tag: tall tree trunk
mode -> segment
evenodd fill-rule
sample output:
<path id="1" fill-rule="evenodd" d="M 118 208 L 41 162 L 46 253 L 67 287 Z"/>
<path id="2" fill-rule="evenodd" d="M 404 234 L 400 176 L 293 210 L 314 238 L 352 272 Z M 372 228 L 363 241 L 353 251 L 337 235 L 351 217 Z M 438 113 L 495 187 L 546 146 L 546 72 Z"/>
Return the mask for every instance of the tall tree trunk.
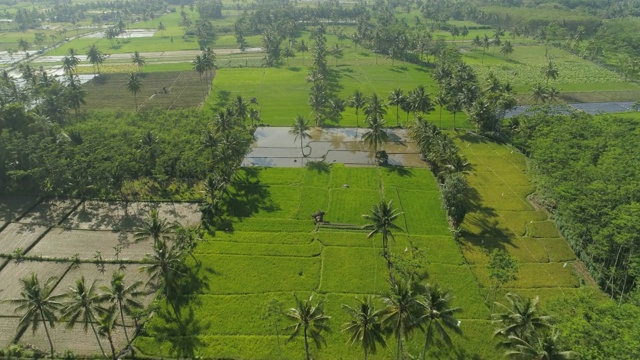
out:
<path id="1" fill-rule="evenodd" d="M 54 350 L 51 338 L 49 332 L 46 322 L 46 321 L 42 308 L 39 308 L 45 331 L 47 336 L 48 341 L 50 346 L 51 358 L 52 360 L 54 357 Z"/>
<path id="2" fill-rule="evenodd" d="M 122 326 L 124 330 L 125 337 L 128 345 L 130 344 L 130 340 L 128 334 L 125 322 L 123 310 L 122 303 L 120 299 L 118 299 L 119 308 L 122 322 Z"/>
<path id="3" fill-rule="evenodd" d="M 109 332 L 107 337 L 109 342 L 112 353 L 113 360 L 117 360 L 115 348 L 113 343 L 112 334 Z"/>
<path id="4" fill-rule="evenodd" d="M 306 356 L 306 360 L 310 360 L 309 347 L 307 333 L 307 327 L 305 324 L 304 333 L 305 351 Z"/>
<path id="5" fill-rule="evenodd" d="M 429 325 L 427 329 L 425 337 L 425 341 L 421 357 L 422 360 L 425 360 L 426 358 L 426 354 L 429 340 L 430 336 L 430 333 L 432 325 L 432 320 L 429 320 Z"/>
<path id="6" fill-rule="evenodd" d="M 396 359 L 396 360 L 400 360 L 402 358 L 400 357 L 402 345 L 401 333 L 402 332 L 398 331 L 396 336 L 397 340 Z"/>
<path id="7" fill-rule="evenodd" d="M 91 321 L 91 327 L 93 331 L 97 341 L 100 349 L 103 356 L 106 357 L 106 354 L 101 343 L 97 332 L 94 325 L 93 321 Z"/>

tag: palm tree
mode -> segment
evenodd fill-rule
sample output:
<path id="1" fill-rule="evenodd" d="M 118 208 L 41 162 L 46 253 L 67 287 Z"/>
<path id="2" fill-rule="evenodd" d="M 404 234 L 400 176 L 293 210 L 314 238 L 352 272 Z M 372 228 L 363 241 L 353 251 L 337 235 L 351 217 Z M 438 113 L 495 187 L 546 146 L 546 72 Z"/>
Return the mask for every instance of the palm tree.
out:
<path id="1" fill-rule="evenodd" d="M 97 48 L 95 44 L 92 44 L 86 55 L 87 56 L 87 60 L 93 65 L 94 69 L 94 74 L 95 76 L 95 71 L 97 67 L 97 73 L 100 74 L 100 66 L 104 61 L 105 57 L 101 51 Z"/>
<path id="2" fill-rule="evenodd" d="M 451 339 L 447 333 L 446 328 L 450 329 L 459 334 L 461 333 L 460 322 L 453 315 L 462 310 L 459 308 L 449 307 L 453 297 L 449 290 L 444 290 L 436 285 L 427 285 L 422 287 L 423 296 L 418 302 L 421 308 L 421 316 L 418 321 L 426 326 L 425 332 L 426 336 L 422 356 L 423 360 L 426 358 L 426 352 L 429 345 L 432 342 L 434 334 L 434 327 L 436 333 L 440 335 L 447 345 L 451 345 Z"/>
<path id="3" fill-rule="evenodd" d="M 18 47 L 25 53 L 25 57 L 29 56 L 28 55 L 28 50 L 31 46 L 31 44 L 29 42 L 22 38 L 21 37 L 18 41 Z"/>
<path id="4" fill-rule="evenodd" d="M 363 93 L 359 90 L 355 90 L 353 94 L 349 100 L 349 106 L 354 108 L 355 109 L 356 119 L 356 127 L 359 127 L 359 110 L 365 106 L 366 105 L 366 101 Z"/>
<path id="5" fill-rule="evenodd" d="M 164 30 L 166 30 L 166 29 L 165 25 L 161 22 L 159 22 L 157 29 L 159 32 L 160 30 L 161 36 L 165 37 L 163 35 Z"/>
<path id="6" fill-rule="evenodd" d="M 511 335 L 527 341 L 535 337 L 538 331 L 548 329 L 553 321 L 552 317 L 548 316 L 539 315 L 538 308 L 539 297 L 532 299 L 528 298 L 524 300 L 518 295 L 514 293 L 507 293 L 505 296 L 508 302 L 508 306 L 500 303 L 495 303 L 504 310 L 504 312 L 492 315 L 494 322 L 500 327 L 494 332 L 494 336 L 501 336 L 508 339 Z"/>
<path id="7" fill-rule="evenodd" d="M 41 322 L 42 323 L 50 346 L 50 353 L 52 360 L 54 357 L 54 349 L 47 323 L 53 329 L 57 320 L 56 312 L 61 308 L 61 304 L 58 300 L 64 295 L 58 295 L 52 296 L 51 293 L 56 284 L 58 279 L 55 277 L 50 277 L 41 285 L 36 274 L 32 272 L 31 276 L 19 280 L 22 287 L 21 298 L 17 299 L 7 300 L 7 302 L 17 305 L 15 312 L 24 312 L 18 325 L 18 333 L 22 333 L 30 326 L 34 334 Z"/>
<path id="8" fill-rule="evenodd" d="M 98 328 L 98 332 L 101 336 L 106 337 L 109 343 L 111 350 L 113 360 L 117 360 L 116 351 L 114 345 L 112 336 L 116 321 L 116 311 L 115 306 L 111 306 L 98 318 L 97 322 Z"/>
<path id="9" fill-rule="evenodd" d="M 150 212 L 148 217 L 141 227 L 136 228 L 134 234 L 135 241 L 141 241 L 150 238 L 155 242 L 168 238 L 169 234 L 175 231 L 177 227 L 176 223 L 171 223 L 162 218 L 160 218 L 158 210 L 154 208 Z"/>
<path id="10" fill-rule="evenodd" d="M 415 113 L 420 112 L 426 114 L 434 109 L 430 98 L 427 92 L 425 87 L 423 85 L 419 85 L 417 88 L 412 91 L 407 100 L 411 103 L 412 109 Z"/>
<path id="11" fill-rule="evenodd" d="M 556 70 L 555 66 L 551 60 L 549 60 L 547 66 L 544 71 L 546 79 L 546 83 L 548 84 L 550 78 L 554 80 L 556 80 L 559 74 L 557 68 Z"/>
<path id="12" fill-rule="evenodd" d="M 366 104 L 364 107 L 364 114 L 366 115 L 368 122 L 372 119 L 376 120 L 381 121 L 386 113 L 386 106 L 381 100 L 375 92 L 367 100 Z"/>
<path id="13" fill-rule="evenodd" d="M 377 118 L 378 117 L 374 117 L 367 120 L 369 125 L 369 129 L 362 135 L 362 141 L 370 147 L 374 147 L 374 156 L 377 156 L 379 146 L 387 142 L 388 142 L 388 135 L 384 128 L 385 121 Z"/>
<path id="14" fill-rule="evenodd" d="M 556 88 L 552 86 L 547 89 L 546 98 L 549 103 L 556 102 L 558 101 L 558 98 L 560 94 L 560 91 Z"/>
<path id="15" fill-rule="evenodd" d="M 505 352 L 505 356 L 509 358 L 527 360 L 555 360 L 576 359 L 580 358 L 579 354 L 573 351 L 561 351 L 558 342 L 558 338 L 559 334 L 555 328 L 532 340 L 527 341 L 516 336 L 510 336 L 508 340 L 510 349 Z"/>
<path id="16" fill-rule="evenodd" d="M 74 109 L 77 116 L 80 106 L 86 104 L 86 102 L 84 99 L 86 96 L 86 90 L 82 87 L 80 83 L 71 76 L 69 80 L 65 89 L 65 95 L 68 103 L 70 107 Z"/>
<path id="17" fill-rule="evenodd" d="M 144 57 L 138 52 L 140 51 L 135 51 L 131 56 L 132 63 L 138 67 L 138 73 L 142 72 L 141 71 L 141 68 L 146 65 L 146 61 Z"/>
<path id="18" fill-rule="evenodd" d="M 411 332 L 418 324 L 418 315 L 420 310 L 418 302 L 419 294 L 415 291 L 415 287 L 413 283 L 410 279 L 391 284 L 391 289 L 388 295 L 381 299 L 386 306 L 384 310 L 383 325 L 389 329 L 395 337 L 397 342 L 396 355 L 397 360 L 401 360 L 402 344 L 402 336 L 406 339 Z"/>
<path id="19" fill-rule="evenodd" d="M 144 284 L 142 281 L 137 281 L 126 287 L 124 280 L 125 274 L 117 271 L 113 273 L 109 288 L 106 286 L 101 287 L 101 289 L 104 293 L 104 300 L 110 302 L 113 306 L 117 306 L 120 316 L 126 339 L 128 345 L 130 342 L 130 338 L 129 338 L 125 321 L 124 314 L 131 315 L 132 311 L 138 309 L 142 309 L 143 305 L 133 299 L 143 294 L 137 289 Z"/>
<path id="20" fill-rule="evenodd" d="M 67 323 L 67 328 L 73 328 L 79 320 L 82 322 L 85 333 L 90 325 L 93 331 L 103 356 L 106 356 L 105 352 L 100 341 L 95 325 L 97 318 L 97 314 L 103 314 L 105 310 L 99 306 L 105 300 L 102 296 L 96 293 L 95 288 L 95 280 L 88 286 L 83 275 L 81 278 L 77 280 L 75 286 L 70 288 L 68 295 L 70 299 L 62 310 L 62 317 Z"/>
<path id="21" fill-rule="evenodd" d="M 506 41 L 502 44 L 500 52 L 508 58 L 510 54 L 514 52 L 514 49 L 510 41 Z"/>
<path id="22" fill-rule="evenodd" d="M 402 89 L 397 88 L 397 89 L 392 90 L 388 98 L 389 104 L 389 105 L 397 107 L 396 108 L 396 119 L 397 121 L 396 126 L 399 126 L 399 108 L 400 106 L 406 99 L 403 93 Z"/>
<path id="23" fill-rule="evenodd" d="M 366 237 L 371 238 L 377 234 L 381 234 L 383 242 L 383 253 L 386 258 L 388 255 L 388 237 L 394 238 L 392 231 L 393 230 L 405 231 L 403 229 L 394 223 L 394 222 L 402 213 L 393 208 L 392 200 L 388 202 L 382 201 L 378 204 L 373 206 L 369 214 L 362 215 L 365 219 L 371 222 L 363 227 L 363 228 L 370 231 Z"/>
<path id="24" fill-rule="evenodd" d="M 544 103 L 547 101 L 547 97 L 548 91 L 546 87 L 540 83 L 537 83 L 531 90 L 531 96 L 532 100 L 536 103 L 540 102 Z"/>
<path id="25" fill-rule="evenodd" d="M 232 105 L 234 111 L 237 118 L 241 119 L 243 123 L 244 124 L 248 115 L 249 109 L 247 102 L 244 99 L 241 95 L 237 95 L 237 96 Z"/>
<path id="26" fill-rule="evenodd" d="M 62 62 L 62 68 L 65 74 L 70 75 L 72 75 L 76 70 L 77 66 L 79 62 L 78 58 L 74 56 L 64 56 Z"/>
<path id="27" fill-rule="evenodd" d="M 303 53 L 303 65 L 304 67 L 305 58 L 304 53 L 308 52 L 308 47 L 302 39 L 297 48 L 297 50 L 302 53 Z"/>
<path id="28" fill-rule="evenodd" d="M 446 92 L 441 89 L 436 93 L 436 94 L 434 98 L 434 104 L 438 105 L 439 107 L 439 116 L 440 128 L 442 128 L 442 111 L 445 106 L 449 103 L 449 96 Z"/>
<path id="29" fill-rule="evenodd" d="M 293 331 L 287 341 L 288 342 L 299 336 L 301 329 L 304 337 L 305 349 L 305 359 L 310 360 L 308 336 L 312 338 L 317 348 L 321 347 L 322 343 L 327 343 L 321 333 L 331 331 L 327 324 L 331 317 L 324 315 L 324 305 L 322 299 L 316 304 L 313 303 L 313 294 L 311 294 L 308 300 L 300 300 L 296 295 L 296 307 L 287 309 L 286 316 L 291 319 L 294 323 L 285 329 Z"/>
<path id="30" fill-rule="evenodd" d="M 134 108 L 137 113 L 138 106 L 137 103 L 137 94 L 141 91 L 142 85 L 142 83 L 138 75 L 133 73 L 130 73 L 126 85 L 128 91 L 134 95 L 134 103 L 135 107 Z"/>
<path id="31" fill-rule="evenodd" d="M 249 111 L 249 112 L 248 116 L 251 121 L 251 125 L 253 126 L 253 125 L 261 122 L 260 114 L 258 110 L 253 108 L 252 107 Z"/>
<path id="32" fill-rule="evenodd" d="M 305 156 L 303 150 L 303 140 L 310 137 L 307 131 L 309 130 L 308 121 L 303 118 L 303 117 L 299 115 L 295 118 L 294 123 L 288 133 L 294 136 L 294 141 L 300 140 L 300 147 L 302 155 Z"/>
<path id="33" fill-rule="evenodd" d="M 373 298 L 369 295 L 363 299 L 359 299 L 358 307 L 354 308 L 344 304 L 342 306 L 344 310 L 348 313 L 351 319 L 345 326 L 344 331 L 351 334 L 349 342 L 353 344 L 359 341 L 364 351 L 364 360 L 366 360 L 368 353 L 375 354 L 377 345 L 381 345 L 382 347 L 386 347 L 386 342 L 384 338 L 384 332 L 381 321 L 383 315 L 383 311 L 376 311 L 373 302 Z"/>
<path id="34" fill-rule="evenodd" d="M 181 251 L 173 246 L 169 246 L 165 240 L 161 240 L 153 242 L 153 253 L 145 256 L 143 261 L 147 264 L 139 269 L 145 272 L 150 276 L 147 284 L 154 283 L 154 284 L 172 307 L 177 318 L 180 322 L 180 315 L 175 306 L 173 296 L 179 294 L 174 294 L 173 292 L 177 285 L 176 281 L 181 272 L 181 268 L 183 259 L 183 255 Z"/>

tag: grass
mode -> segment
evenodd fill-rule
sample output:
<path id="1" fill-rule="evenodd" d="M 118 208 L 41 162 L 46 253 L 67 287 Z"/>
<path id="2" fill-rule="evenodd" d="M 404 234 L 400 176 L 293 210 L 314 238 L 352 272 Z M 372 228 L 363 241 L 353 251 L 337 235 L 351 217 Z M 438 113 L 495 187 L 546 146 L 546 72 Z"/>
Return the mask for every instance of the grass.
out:
<path id="1" fill-rule="evenodd" d="M 275 329 L 281 330 L 289 323 L 281 317 L 276 327 L 273 319 L 263 317 L 265 304 L 275 300 L 284 310 L 293 304 L 293 293 L 303 298 L 315 291 L 314 298 L 321 297 L 326 300 L 326 313 L 331 316 L 330 326 L 334 330 L 327 335 L 327 347 L 316 353 L 318 357 L 332 359 L 361 357 L 360 347 L 346 345 L 346 336 L 341 330 L 348 318 L 341 304 L 355 304 L 355 297 L 367 294 L 385 294 L 388 290 L 388 275 L 386 262 L 381 255 L 381 236 L 368 237 L 364 230 L 336 230 L 322 227 L 316 233 L 309 213 L 321 208 L 327 211 L 325 219 L 333 222 L 363 225 L 367 222 L 360 216 L 381 200 L 383 191 L 387 199 L 394 198 L 394 206 L 404 213 L 397 223 L 409 230 L 406 234 L 396 230 L 395 240 L 390 241 L 390 251 L 401 259 L 416 258 L 429 274 L 429 281 L 453 289 L 455 297 L 454 305 L 465 309 L 460 316 L 464 323 L 465 337 L 453 337 L 457 350 L 451 353 L 434 348 L 434 357 L 449 358 L 458 352 L 482 358 L 495 358 L 497 354 L 476 331 L 490 331 L 489 315 L 473 273 L 466 264 L 457 244 L 450 235 L 433 176 L 424 169 L 352 168 L 334 164 L 326 172 L 303 168 L 291 169 L 255 169 L 245 170 L 257 176 L 261 187 L 268 190 L 259 211 L 250 216 L 236 220 L 233 232 L 219 232 L 198 247 L 195 256 L 208 270 L 203 294 L 193 297 L 191 309 L 183 309 L 183 317 L 193 317 L 193 327 L 200 328 L 198 354 L 212 358 L 276 358 L 280 355 L 291 358 L 301 358 L 303 346 L 300 338 L 284 345 L 285 334 L 276 335 Z M 167 356 L 176 353 L 170 341 L 155 342 L 153 331 L 136 342 L 143 353 Z M 424 335 L 417 331 L 408 346 L 416 354 L 421 347 Z M 391 359 L 394 345 L 390 338 L 389 348 L 380 350 L 372 359 Z M 156 316 L 148 328 L 171 326 Z"/>

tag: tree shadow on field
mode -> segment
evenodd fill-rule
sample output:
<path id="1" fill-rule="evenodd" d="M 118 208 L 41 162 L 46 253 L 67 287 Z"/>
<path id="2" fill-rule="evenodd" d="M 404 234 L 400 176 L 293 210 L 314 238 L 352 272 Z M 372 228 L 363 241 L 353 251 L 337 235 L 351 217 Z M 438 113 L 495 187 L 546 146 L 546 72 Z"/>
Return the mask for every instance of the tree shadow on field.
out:
<path id="1" fill-rule="evenodd" d="M 259 178 L 260 170 L 253 168 L 246 168 L 234 178 L 230 196 L 226 204 L 228 213 L 232 217 L 240 219 L 245 218 L 257 213 L 261 210 L 271 212 L 279 210 L 280 206 L 273 201 L 269 191 L 268 186 L 262 184 Z"/>
<path id="2" fill-rule="evenodd" d="M 449 346 L 440 339 L 439 338 L 435 338 L 429 348 L 427 354 L 427 358 L 436 359 L 445 359 L 468 360 L 478 360 L 482 359 L 480 355 L 476 353 L 472 353 L 463 347 L 454 343 L 452 346 Z M 460 337 L 459 335 L 454 335 L 450 334 L 454 339 Z M 467 338 L 463 333 L 461 337 Z"/>
<path id="3" fill-rule="evenodd" d="M 498 220 L 499 217 L 494 208 L 483 203 L 482 198 L 476 189 L 472 187 L 468 189 L 468 198 L 469 213 L 463 223 L 463 230 L 461 234 L 461 246 L 471 248 L 473 247 L 480 248 L 488 252 L 494 249 L 505 249 L 505 243 L 515 247 L 511 240 L 516 237 L 509 229 L 502 227 Z M 470 214 L 476 215 L 472 218 L 468 215 Z"/>
<path id="4" fill-rule="evenodd" d="M 383 167 L 390 173 L 394 173 L 401 177 L 412 177 L 414 176 L 413 172 L 402 166 L 391 165 Z"/>
<path id="5" fill-rule="evenodd" d="M 165 343 L 169 343 L 169 350 L 175 358 L 186 359 L 195 359 L 197 350 L 205 345 L 200 336 L 205 333 L 209 333 L 210 323 L 204 323 L 195 316 L 193 308 L 189 307 L 187 311 L 182 311 L 181 321 L 176 321 L 175 317 L 169 310 L 159 310 L 156 314 L 160 321 L 154 321 L 150 327 L 151 334 L 159 344 Z"/>
<path id="6" fill-rule="evenodd" d="M 479 144 L 492 143 L 494 142 L 485 137 L 471 132 L 466 132 L 458 136 L 460 140 L 470 143 L 475 144 Z"/>

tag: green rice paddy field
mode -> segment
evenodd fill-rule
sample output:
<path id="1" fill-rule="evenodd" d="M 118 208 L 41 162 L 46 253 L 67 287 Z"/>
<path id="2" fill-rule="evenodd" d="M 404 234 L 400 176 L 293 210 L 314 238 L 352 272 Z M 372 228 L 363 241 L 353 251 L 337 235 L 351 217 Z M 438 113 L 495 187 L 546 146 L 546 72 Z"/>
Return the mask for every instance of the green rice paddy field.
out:
<path id="1" fill-rule="evenodd" d="M 316 233 L 310 214 L 321 208 L 326 211 L 325 220 L 336 223 L 365 225 L 362 215 L 383 197 L 404 213 L 397 223 L 408 231 L 404 234 L 396 233 L 396 241 L 390 243 L 392 252 L 403 258 L 415 257 L 427 269 L 429 280 L 451 289 L 455 295 L 454 306 L 461 307 L 462 336 L 455 336 L 453 350 L 436 347 L 432 349 L 432 358 L 468 358 L 493 359 L 501 356 L 492 337 L 493 327 L 485 300 L 489 284 L 486 270 L 487 252 L 496 247 L 502 248 L 518 259 L 521 268 L 517 279 L 505 287 L 526 296 L 541 295 L 545 300 L 585 289 L 575 257 L 544 212 L 534 209 L 524 198 L 534 189 L 527 176 L 524 157 L 508 148 L 465 135 L 455 138 L 475 169 L 468 177 L 474 189 L 474 210 L 464 222 L 462 239 L 458 244 L 450 233 L 434 178 L 426 168 L 355 168 L 335 165 L 326 172 L 303 169 L 246 169 L 248 176 L 260 180 L 254 191 L 265 198 L 240 212 L 232 233 L 220 232 L 198 247 L 195 255 L 206 278 L 203 294 L 193 297 L 188 308 L 183 308 L 184 329 L 174 328 L 157 315 L 147 327 L 151 333 L 138 339 L 136 344 L 144 354 L 160 356 L 194 354 L 205 358 L 296 359 L 303 357 L 303 338 L 285 344 L 282 329 L 288 325 L 285 319 L 266 316 L 265 308 L 286 309 L 294 305 L 294 296 L 307 297 L 312 292 L 326 300 L 326 314 L 330 316 L 332 332 L 327 335 L 327 347 L 315 352 L 315 359 L 353 359 L 361 356 L 360 347 L 348 345 L 342 329 L 348 318 L 341 304 L 355 305 L 355 295 L 386 293 L 388 286 L 386 266 L 381 254 L 381 238 L 367 239 L 365 231 L 343 231 L 321 228 Z M 417 354 L 425 336 L 417 330 L 409 343 L 410 352 Z M 392 359 L 395 343 L 389 338 L 389 347 L 378 352 L 373 359 Z M 153 329 L 170 329 L 171 335 L 155 339 Z M 181 338 L 188 331 L 199 335 Z"/>

